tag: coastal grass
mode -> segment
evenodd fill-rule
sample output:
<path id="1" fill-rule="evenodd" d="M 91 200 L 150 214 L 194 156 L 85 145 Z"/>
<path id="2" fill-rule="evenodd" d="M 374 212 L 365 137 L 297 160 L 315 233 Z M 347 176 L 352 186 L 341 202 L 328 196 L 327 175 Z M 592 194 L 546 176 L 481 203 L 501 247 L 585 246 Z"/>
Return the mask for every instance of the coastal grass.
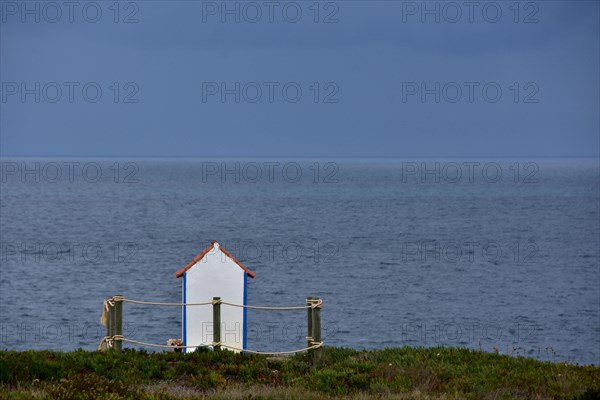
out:
<path id="1" fill-rule="evenodd" d="M 290 357 L 274 357 L 235 354 L 231 352 L 198 351 L 190 354 L 170 352 L 154 353 L 129 349 L 122 352 L 110 351 L 103 352 L 79 350 L 68 352 L 42 351 L 0 351 L 0 399 L 181 399 L 204 398 L 227 399 L 302 399 L 343 398 L 364 399 L 372 398 L 391 399 L 551 399 L 582 400 L 600 399 L 600 367 L 544 362 L 519 356 L 515 357 L 460 348 L 398 348 L 370 351 L 325 347 L 319 364 L 313 365 L 312 354 L 300 354 Z"/>

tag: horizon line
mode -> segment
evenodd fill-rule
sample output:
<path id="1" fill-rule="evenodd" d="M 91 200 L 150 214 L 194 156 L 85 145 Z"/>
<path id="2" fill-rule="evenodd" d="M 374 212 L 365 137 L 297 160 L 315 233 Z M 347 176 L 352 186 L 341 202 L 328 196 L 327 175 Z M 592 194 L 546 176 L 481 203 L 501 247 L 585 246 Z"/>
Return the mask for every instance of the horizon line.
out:
<path id="1" fill-rule="evenodd" d="M 399 155 L 385 156 L 363 155 L 352 155 L 348 156 L 342 155 L 236 155 L 218 156 L 212 155 L 208 156 L 202 155 L 170 155 L 166 156 L 160 155 L 57 155 L 4 155 L 0 154 L 0 158 L 30 159 L 33 158 L 51 158 L 55 159 L 59 158 L 102 159 L 209 159 L 271 159 L 275 158 L 284 159 L 474 159 L 522 159 L 526 158 L 547 159 L 553 159 L 576 158 L 576 159 L 591 158 L 600 159 L 600 155 Z"/>

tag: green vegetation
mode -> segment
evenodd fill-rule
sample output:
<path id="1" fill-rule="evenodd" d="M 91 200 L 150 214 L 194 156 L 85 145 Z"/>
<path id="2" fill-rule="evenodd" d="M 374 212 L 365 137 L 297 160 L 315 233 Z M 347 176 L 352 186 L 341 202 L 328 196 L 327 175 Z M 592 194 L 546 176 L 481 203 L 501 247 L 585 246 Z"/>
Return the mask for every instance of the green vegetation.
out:
<path id="1" fill-rule="evenodd" d="M 0 351 L 0 399 L 42 398 L 53 399 L 119 399 L 262 398 L 317 399 L 321 398 L 446 399 L 557 399 L 588 400 L 600 398 L 600 367 L 549 363 L 531 359 L 452 348 L 405 348 L 374 351 L 361 351 L 339 348 L 325 348 L 318 366 L 313 366 L 311 354 L 299 354 L 293 357 L 279 358 L 233 354 L 229 352 L 200 351 L 187 355 L 172 352 L 154 353 L 133 350 L 100 352 Z"/>

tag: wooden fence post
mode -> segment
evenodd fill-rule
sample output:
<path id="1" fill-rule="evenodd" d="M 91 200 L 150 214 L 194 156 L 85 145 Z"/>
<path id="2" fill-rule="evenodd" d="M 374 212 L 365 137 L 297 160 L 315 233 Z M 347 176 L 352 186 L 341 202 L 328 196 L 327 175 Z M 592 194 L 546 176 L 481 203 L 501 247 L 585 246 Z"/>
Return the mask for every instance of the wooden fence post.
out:
<path id="1" fill-rule="evenodd" d="M 109 302 L 107 301 L 105 302 L 106 308 L 106 332 L 105 336 L 108 338 L 112 337 L 112 308 Z M 108 350 L 108 345 L 106 347 Z"/>
<path id="2" fill-rule="evenodd" d="M 122 336 L 122 312 L 123 306 L 122 295 L 117 295 L 115 301 L 114 299 L 115 305 L 115 319 L 116 321 L 114 330 L 116 335 Z M 115 349 L 118 351 L 122 351 L 122 342 L 120 339 L 116 339 L 114 342 Z"/>
<path id="3" fill-rule="evenodd" d="M 220 343 L 221 339 L 221 311 L 220 313 L 221 305 L 221 297 L 213 297 L 213 343 Z M 214 345 L 214 351 L 221 351 L 221 346 L 217 344 L 218 345 Z"/>
<path id="4" fill-rule="evenodd" d="M 109 304 L 109 322 L 110 326 L 109 335 L 108 335 L 110 339 L 109 343 L 111 343 L 111 344 L 110 348 L 107 343 L 107 349 L 114 349 L 114 341 L 112 341 L 112 339 L 116 333 L 116 313 L 115 304 L 111 297 Z"/>
<path id="5" fill-rule="evenodd" d="M 313 313 L 312 302 L 313 297 L 307 297 L 306 299 L 306 303 L 308 307 L 307 310 L 307 347 L 311 347 L 312 346 L 313 336 Z"/>
<path id="6" fill-rule="evenodd" d="M 321 342 L 321 305 L 319 305 L 314 308 L 313 313 L 313 328 L 312 326 L 313 334 L 313 340 L 316 344 Z M 320 360 L 322 352 L 322 347 L 317 347 L 319 348 L 314 349 L 314 361 L 317 362 Z M 320 298 L 316 298 L 312 300 L 319 303 L 321 300 Z"/>

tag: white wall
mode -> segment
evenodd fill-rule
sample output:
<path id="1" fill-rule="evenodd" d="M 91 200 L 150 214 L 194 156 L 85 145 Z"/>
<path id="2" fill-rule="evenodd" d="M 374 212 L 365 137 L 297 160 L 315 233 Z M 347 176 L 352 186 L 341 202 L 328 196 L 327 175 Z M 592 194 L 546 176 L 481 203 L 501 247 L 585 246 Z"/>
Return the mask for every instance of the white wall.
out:
<path id="1" fill-rule="evenodd" d="M 187 286 L 185 290 L 185 303 L 197 303 L 211 301 L 213 297 L 220 297 L 224 301 L 239 304 L 244 304 L 244 276 L 246 272 L 220 250 L 219 244 L 215 243 L 213 249 L 201 260 L 185 272 L 185 276 L 183 280 Z M 213 340 L 212 329 L 213 306 L 184 306 L 184 337 L 187 345 L 210 344 Z M 221 304 L 221 342 L 239 348 L 243 348 L 243 325 L 244 309 Z M 194 352 L 195 348 L 191 348 L 186 350 Z"/>

